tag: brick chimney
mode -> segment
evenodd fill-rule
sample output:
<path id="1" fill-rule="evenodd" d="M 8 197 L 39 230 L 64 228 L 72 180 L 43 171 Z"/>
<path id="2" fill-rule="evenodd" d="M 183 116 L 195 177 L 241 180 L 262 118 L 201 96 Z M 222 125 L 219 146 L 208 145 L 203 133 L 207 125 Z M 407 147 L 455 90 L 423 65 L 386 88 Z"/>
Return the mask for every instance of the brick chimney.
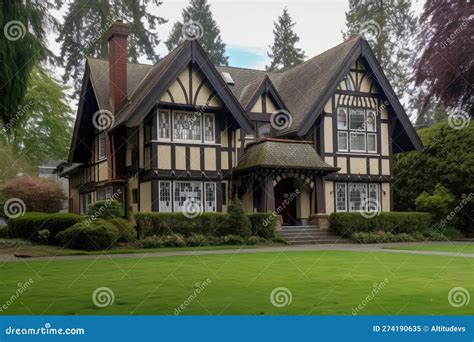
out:
<path id="1" fill-rule="evenodd" d="M 113 112 L 115 113 L 127 96 L 127 56 L 128 44 L 129 24 L 120 20 L 113 23 L 108 32 L 109 52 L 109 97 Z"/>

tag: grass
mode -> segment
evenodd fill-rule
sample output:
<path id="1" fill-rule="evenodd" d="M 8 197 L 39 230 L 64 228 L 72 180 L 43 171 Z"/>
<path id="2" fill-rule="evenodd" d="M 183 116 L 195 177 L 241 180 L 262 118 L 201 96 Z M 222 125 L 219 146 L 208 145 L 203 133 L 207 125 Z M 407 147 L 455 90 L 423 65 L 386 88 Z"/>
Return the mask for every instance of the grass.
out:
<path id="1" fill-rule="evenodd" d="M 396 247 L 383 247 L 387 249 L 408 250 L 432 251 L 433 251 L 463 253 L 474 254 L 474 243 L 467 243 L 465 244 L 427 244 L 411 245 Z"/>
<path id="2" fill-rule="evenodd" d="M 15 247 L 0 248 L 0 255 L 19 255 L 27 257 L 65 256 L 78 255 L 89 255 L 112 254 L 123 254 L 146 253 L 172 252 L 198 250 L 214 250 L 237 249 L 246 249 L 251 248 L 266 247 L 271 245 L 248 245 L 242 246 L 230 245 L 210 246 L 188 247 L 175 247 L 153 248 L 143 248 L 119 247 L 106 250 L 94 251 L 89 251 L 70 249 L 55 246 L 41 245 L 27 245 Z"/>
<path id="3" fill-rule="evenodd" d="M 340 251 L 319 251 L 315 252 L 295 252 L 188 256 L 153 258 L 132 258 L 76 260 L 7 262 L 1 265 L 0 292 L 0 308 L 15 295 L 19 283 L 25 283 L 31 278 L 34 282 L 0 314 L 69 315 L 75 314 L 96 315 L 160 314 L 173 315 L 176 308 L 183 304 L 182 314 L 225 315 L 243 314 L 254 315 L 303 315 L 342 314 L 348 315 L 372 293 L 375 285 L 387 279 L 388 283 L 360 310 L 359 314 L 405 315 L 418 314 L 452 315 L 473 314 L 474 300 L 465 306 L 455 308 L 448 304 L 448 292 L 455 287 L 464 287 L 472 294 L 474 290 L 474 259 L 458 257 Z M 112 305 L 102 308 L 95 307 L 92 300 L 92 294 L 98 287 L 108 287 L 113 291 L 115 299 Z M 279 309 L 271 304 L 270 295 L 276 287 L 284 287 L 291 291 L 292 303 Z M 207 279 L 211 281 L 199 294 L 195 289 Z"/>

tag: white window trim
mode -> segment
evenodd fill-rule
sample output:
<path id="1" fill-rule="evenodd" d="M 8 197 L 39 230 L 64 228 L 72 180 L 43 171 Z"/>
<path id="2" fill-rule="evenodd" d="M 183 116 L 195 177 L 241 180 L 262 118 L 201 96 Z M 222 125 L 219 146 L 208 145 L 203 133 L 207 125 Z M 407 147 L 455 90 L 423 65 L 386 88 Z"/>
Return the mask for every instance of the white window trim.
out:
<path id="1" fill-rule="evenodd" d="M 217 190 L 217 186 L 216 182 L 204 182 L 203 187 L 204 204 L 203 208 L 205 212 L 217 212 Z M 214 196 L 213 207 L 216 208 L 216 210 L 214 211 L 208 211 L 207 208 L 207 201 L 208 203 L 206 187 L 207 184 L 213 185 L 214 192 Z"/>
<path id="2" fill-rule="evenodd" d="M 380 183 L 376 183 L 374 182 L 370 183 L 350 182 L 339 182 L 335 183 L 334 190 L 334 203 L 336 212 L 360 212 L 369 210 L 371 208 L 365 207 L 367 208 L 360 208 L 360 210 L 350 210 L 349 188 L 351 184 L 361 184 L 365 186 L 366 190 L 366 198 L 361 198 L 361 204 L 365 201 L 368 206 L 369 202 L 366 200 L 370 198 L 370 185 L 376 185 L 377 189 L 376 194 L 376 200 L 378 204 L 378 210 L 382 212 L 381 193 L 381 187 Z M 338 210 L 337 199 L 337 184 L 345 184 L 345 202 L 346 210 Z"/>
<path id="3" fill-rule="evenodd" d="M 348 183 L 336 183 L 335 188 L 335 204 L 336 212 L 346 212 L 348 211 L 347 200 L 347 193 Z M 345 208 L 344 210 L 338 209 L 338 194 L 337 189 L 338 185 L 343 185 L 344 187 L 345 196 L 344 200 L 345 204 Z"/>
<path id="4" fill-rule="evenodd" d="M 338 107 L 336 113 L 336 124 L 337 130 L 347 131 L 348 129 L 348 108 L 346 107 Z M 339 110 L 344 110 L 345 115 L 345 119 L 346 127 L 344 128 L 339 128 L 339 119 L 338 121 L 339 115 Z"/>
<path id="5" fill-rule="evenodd" d="M 199 183 L 201 191 L 200 192 L 200 197 L 199 199 L 201 207 L 203 202 L 203 197 L 204 185 L 202 181 L 186 180 L 182 181 L 174 181 L 173 184 L 172 192 L 173 198 L 173 212 L 184 212 L 181 210 L 176 210 L 177 208 L 176 199 L 174 198 L 175 194 L 175 192 L 176 184 L 183 183 Z"/>
<path id="6" fill-rule="evenodd" d="M 159 181 L 158 184 L 158 197 L 159 205 L 158 203 L 159 212 L 173 212 L 173 206 L 174 202 L 173 195 L 174 195 L 173 190 L 173 183 L 175 182 L 169 181 Z M 161 188 L 163 183 L 169 183 L 170 197 L 170 205 L 166 207 L 170 209 L 166 211 L 160 210 L 162 209 L 161 204 Z"/>
<path id="7" fill-rule="evenodd" d="M 366 122 L 368 122 L 368 118 L 369 112 L 373 112 L 375 121 L 374 122 L 374 130 L 369 130 L 366 124 L 366 131 L 369 133 L 376 133 L 377 131 L 377 111 L 372 109 L 366 109 Z"/>
<path id="8" fill-rule="evenodd" d="M 355 131 L 349 131 L 349 143 L 350 143 L 349 147 L 351 152 L 356 152 L 360 153 L 362 152 L 366 153 L 367 151 L 367 138 L 366 133 L 353 130 Z M 365 149 L 359 150 L 353 148 L 352 145 L 352 138 L 351 140 L 352 134 L 359 135 L 364 135 Z"/>
<path id="9" fill-rule="evenodd" d="M 170 142 L 172 141 L 173 133 L 174 133 L 173 128 L 173 115 L 171 110 L 163 109 L 158 109 L 156 113 L 157 123 L 157 128 L 156 126 L 157 134 L 157 140 L 155 141 L 161 142 L 165 141 L 166 142 Z M 170 121 L 169 134 L 169 138 L 162 138 L 160 137 L 159 124 L 159 120 L 160 116 L 159 113 L 161 112 L 167 112 L 169 116 Z"/>
<path id="10" fill-rule="evenodd" d="M 338 130 L 337 133 L 337 137 L 338 151 L 341 152 L 348 152 L 349 150 L 349 136 L 348 131 L 342 130 Z M 346 136 L 346 149 L 340 148 L 339 147 L 339 133 L 344 133 Z"/>
<path id="11" fill-rule="evenodd" d="M 375 132 L 370 132 L 368 133 L 367 134 L 367 144 L 366 142 L 367 152 L 370 153 L 377 153 L 377 133 Z M 371 135 L 375 136 L 375 145 L 374 143 L 375 149 L 373 150 L 369 150 L 368 143 L 368 136 Z"/>
<path id="12" fill-rule="evenodd" d="M 373 109 L 366 108 L 348 107 L 338 107 L 336 110 L 336 115 L 335 122 L 337 138 L 337 152 L 348 153 L 352 153 L 364 155 L 370 154 L 371 155 L 375 155 L 378 153 L 377 126 L 377 112 Z M 365 124 L 363 129 L 351 129 L 351 110 L 362 110 L 364 113 L 364 122 Z M 364 135 L 365 139 L 365 149 L 355 149 L 352 147 L 351 138 L 352 134 L 357 134 Z M 346 120 L 346 128 L 338 128 L 338 114 L 340 109 L 345 110 Z M 343 149 L 339 148 L 339 132 L 347 132 L 347 149 Z M 373 111 L 375 119 L 374 125 L 374 130 L 369 130 L 367 126 L 368 113 Z M 368 150 L 368 135 L 375 135 L 375 150 Z"/>

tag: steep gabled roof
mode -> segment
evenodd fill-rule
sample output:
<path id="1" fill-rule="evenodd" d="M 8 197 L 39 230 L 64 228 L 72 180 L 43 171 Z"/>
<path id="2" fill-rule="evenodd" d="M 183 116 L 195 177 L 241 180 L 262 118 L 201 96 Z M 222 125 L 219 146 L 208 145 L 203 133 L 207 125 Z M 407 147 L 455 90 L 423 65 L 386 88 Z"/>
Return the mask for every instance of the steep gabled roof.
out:
<path id="1" fill-rule="evenodd" d="M 207 79 L 209 83 L 243 130 L 247 132 L 252 132 L 252 127 L 240 103 L 231 91 L 221 75 L 210 61 L 207 55 L 197 41 L 186 41 L 179 46 L 157 64 L 153 68 L 148 74 L 132 95 L 128 103 L 124 105 L 116 115 L 114 127 L 117 127 L 123 123 L 129 126 L 136 126 L 149 112 L 154 105 L 161 94 L 166 91 L 182 70 L 186 66 L 191 63 L 197 67 Z"/>

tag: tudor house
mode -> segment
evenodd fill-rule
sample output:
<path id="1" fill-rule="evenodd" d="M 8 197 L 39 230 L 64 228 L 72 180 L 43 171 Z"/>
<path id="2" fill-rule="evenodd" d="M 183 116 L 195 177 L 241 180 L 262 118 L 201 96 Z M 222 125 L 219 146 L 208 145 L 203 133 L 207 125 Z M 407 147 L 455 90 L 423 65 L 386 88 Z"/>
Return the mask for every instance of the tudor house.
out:
<path id="1" fill-rule="evenodd" d="M 69 179 L 69 207 L 72 212 L 84 214 L 90 202 L 114 197 L 122 201 L 126 217 L 132 220 L 135 212 L 185 212 L 187 203 L 198 204 L 204 212 L 225 212 L 231 198 L 238 196 L 247 212 L 277 212 L 283 224 L 303 224 L 314 222 L 326 227 L 328 214 L 337 211 L 366 211 L 368 203 L 377 203 L 376 210 L 391 211 L 393 204 L 391 180 L 393 154 L 422 148 L 420 140 L 367 42 L 360 37 L 349 40 L 283 73 L 213 65 L 197 41 L 185 41 L 155 65 L 127 63 L 127 48 L 128 24 L 116 21 L 108 31 L 109 59 L 87 58 L 81 94 L 68 163 L 60 172 Z"/>

